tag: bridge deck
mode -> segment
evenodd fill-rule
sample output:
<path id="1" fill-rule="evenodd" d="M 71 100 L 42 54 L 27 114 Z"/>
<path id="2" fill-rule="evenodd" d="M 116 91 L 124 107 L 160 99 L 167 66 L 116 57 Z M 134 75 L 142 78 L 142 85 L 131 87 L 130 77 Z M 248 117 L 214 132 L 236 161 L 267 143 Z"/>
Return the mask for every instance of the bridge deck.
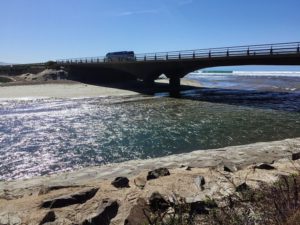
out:
<path id="1" fill-rule="evenodd" d="M 164 52 L 148 53 L 136 54 L 134 59 L 127 60 L 123 58 L 120 58 L 111 62 L 107 60 L 105 56 L 97 57 L 92 57 L 78 58 L 58 60 L 56 62 L 60 64 L 72 64 L 95 63 L 128 63 L 132 62 L 159 61 L 166 61 L 181 60 L 188 59 L 186 60 L 205 59 L 230 58 L 238 57 L 257 56 L 286 55 L 300 54 L 300 42 L 292 42 L 288 43 L 266 44 L 259 45 L 239 46 L 232 47 L 212 48 L 204 49 L 188 50 L 178 51 Z"/>

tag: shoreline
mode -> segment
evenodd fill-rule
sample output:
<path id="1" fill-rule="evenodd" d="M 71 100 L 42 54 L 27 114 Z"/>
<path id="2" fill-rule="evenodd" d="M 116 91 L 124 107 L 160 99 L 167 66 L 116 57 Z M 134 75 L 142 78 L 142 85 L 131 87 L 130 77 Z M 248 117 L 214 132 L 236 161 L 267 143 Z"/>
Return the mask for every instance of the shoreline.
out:
<path id="1" fill-rule="evenodd" d="M 102 166 L 88 167 L 76 171 L 47 176 L 35 177 L 24 180 L 6 181 L 0 181 L 0 220 L 6 216 L 13 218 L 23 224 L 39 224 L 50 210 L 54 212 L 57 217 L 57 222 L 63 222 L 62 224 L 76 224 L 84 218 L 89 218 L 90 215 L 95 215 L 95 206 L 99 205 L 101 201 L 112 201 L 119 206 L 117 214 L 112 220 L 110 224 L 123 225 L 126 220 L 132 221 L 132 213 L 136 213 L 136 207 L 140 208 L 140 200 L 147 201 L 153 193 L 158 192 L 166 199 L 171 199 L 175 195 L 184 198 L 186 202 L 195 203 L 204 201 L 208 198 L 212 198 L 218 202 L 235 191 L 235 185 L 240 185 L 246 182 L 249 187 L 257 188 L 261 183 L 271 184 L 276 181 L 279 177 L 291 175 L 300 172 L 300 160 L 293 161 L 291 155 L 296 152 L 300 157 L 300 138 L 295 138 L 279 141 L 258 143 L 240 146 L 235 146 L 211 150 L 201 150 L 188 153 L 144 160 L 134 160 L 121 163 Z M 43 208 L 42 204 L 53 199 L 69 199 L 72 194 L 85 193 L 92 190 L 97 190 L 95 196 L 83 203 L 77 203 L 53 209 Z M 151 180 L 146 179 L 148 172 L 163 167 L 170 171 L 170 175 Z M 117 177 L 128 177 L 130 186 L 126 188 L 116 188 L 110 183 Z M 200 190 L 195 182 L 199 176 L 205 178 L 205 184 Z M 275 169 L 254 169 L 260 165 L 266 165 Z M 138 223 L 131 222 L 132 225 L 139 225 L 140 219 Z"/>
<path id="2" fill-rule="evenodd" d="M 34 184 L 33 186 L 45 184 L 48 180 L 50 186 L 60 182 L 63 185 L 81 185 L 90 182 L 94 179 L 111 179 L 120 176 L 125 176 L 132 177 L 137 175 L 143 171 L 149 170 L 161 167 L 166 167 L 172 169 L 183 166 L 197 168 L 215 168 L 223 164 L 234 166 L 238 170 L 246 167 L 252 164 L 263 163 L 272 163 L 272 162 L 289 156 L 293 153 L 300 152 L 300 137 L 297 138 L 287 139 L 277 141 L 265 142 L 261 142 L 244 145 L 230 146 L 216 149 L 198 150 L 187 153 L 177 154 L 155 158 L 135 160 L 131 160 L 119 163 L 111 163 L 99 166 L 92 166 L 79 169 L 72 171 L 64 172 L 56 174 L 26 178 L 22 179 L 7 181 L 0 181 L 0 197 L 2 190 L 10 188 L 14 189 L 14 185 L 19 186 L 20 184 L 27 188 Z M 89 176 L 93 173 L 93 177 Z"/>

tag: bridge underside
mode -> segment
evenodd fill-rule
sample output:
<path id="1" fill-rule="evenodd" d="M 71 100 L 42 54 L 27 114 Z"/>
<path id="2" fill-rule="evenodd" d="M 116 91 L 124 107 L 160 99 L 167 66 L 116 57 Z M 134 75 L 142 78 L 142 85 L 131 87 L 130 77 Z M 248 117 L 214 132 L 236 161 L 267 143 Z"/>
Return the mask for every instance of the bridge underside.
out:
<path id="1" fill-rule="evenodd" d="M 170 60 L 144 61 L 101 63 L 96 63 L 74 64 L 69 65 L 70 74 L 75 79 L 88 82 L 98 81 L 103 82 L 125 81 L 128 80 L 139 79 L 149 83 L 151 83 L 162 74 L 165 74 L 170 80 L 171 87 L 177 88 L 180 84 L 180 79 L 189 73 L 200 69 L 212 67 L 225 66 L 256 65 L 300 65 L 300 54 L 296 54 L 292 55 L 279 55 L 259 56 L 255 55 L 242 57 L 238 56 L 212 58 L 194 59 Z"/>

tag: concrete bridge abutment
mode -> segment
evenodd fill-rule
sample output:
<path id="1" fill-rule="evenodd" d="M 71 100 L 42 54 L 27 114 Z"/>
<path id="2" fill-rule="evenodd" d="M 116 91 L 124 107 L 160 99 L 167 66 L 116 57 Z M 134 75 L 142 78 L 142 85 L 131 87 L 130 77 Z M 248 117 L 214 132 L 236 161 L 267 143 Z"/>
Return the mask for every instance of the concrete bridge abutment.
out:
<path id="1" fill-rule="evenodd" d="M 171 91 L 175 91 L 180 89 L 180 80 L 181 78 L 177 76 L 173 76 L 169 78 L 169 84 Z"/>

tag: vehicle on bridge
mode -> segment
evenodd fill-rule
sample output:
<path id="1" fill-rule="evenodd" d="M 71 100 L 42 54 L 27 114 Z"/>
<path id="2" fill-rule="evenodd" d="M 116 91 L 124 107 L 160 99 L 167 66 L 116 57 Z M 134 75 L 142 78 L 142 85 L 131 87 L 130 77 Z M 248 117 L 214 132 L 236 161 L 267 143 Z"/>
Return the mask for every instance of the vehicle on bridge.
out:
<path id="1" fill-rule="evenodd" d="M 135 59 L 135 53 L 132 51 L 123 51 L 119 52 L 113 52 L 107 53 L 105 58 L 104 61 L 107 62 L 112 62 L 129 61 L 134 61 Z"/>

